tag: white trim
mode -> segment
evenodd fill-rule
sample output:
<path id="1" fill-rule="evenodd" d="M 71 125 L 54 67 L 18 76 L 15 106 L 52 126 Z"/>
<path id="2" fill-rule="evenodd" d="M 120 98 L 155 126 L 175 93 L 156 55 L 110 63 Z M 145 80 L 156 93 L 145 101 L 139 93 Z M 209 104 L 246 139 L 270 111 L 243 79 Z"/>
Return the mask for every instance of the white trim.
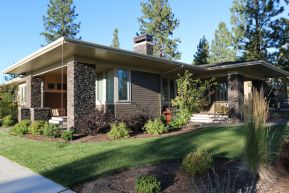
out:
<path id="1" fill-rule="evenodd" d="M 155 45 L 151 42 L 147 41 L 143 41 L 143 42 L 136 43 L 132 46 L 134 47 L 139 46 L 145 44 Z"/>

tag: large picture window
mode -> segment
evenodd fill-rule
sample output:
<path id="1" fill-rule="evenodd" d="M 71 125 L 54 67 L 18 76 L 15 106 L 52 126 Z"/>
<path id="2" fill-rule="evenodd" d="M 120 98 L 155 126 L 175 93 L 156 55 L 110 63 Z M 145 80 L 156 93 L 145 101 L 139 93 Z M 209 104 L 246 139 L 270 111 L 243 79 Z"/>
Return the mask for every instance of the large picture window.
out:
<path id="1" fill-rule="evenodd" d="M 128 101 L 129 99 L 129 71 L 124 69 L 118 69 L 118 100 L 121 101 Z"/>
<path id="2" fill-rule="evenodd" d="M 114 100 L 114 79 L 113 70 L 108 70 L 110 71 L 106 71 L 98 73 L 97 74 L 96 93 L 96 100 L 101 103 L 108 102 L 113 102 Z"/>
<path id="3" fill-rule="evenodd" d="M 164 78 L 162 80 L 162 101 L 165 102 L 169 102 L 176 97 L 176 82 L 175 80 L 171 80 Z"/>

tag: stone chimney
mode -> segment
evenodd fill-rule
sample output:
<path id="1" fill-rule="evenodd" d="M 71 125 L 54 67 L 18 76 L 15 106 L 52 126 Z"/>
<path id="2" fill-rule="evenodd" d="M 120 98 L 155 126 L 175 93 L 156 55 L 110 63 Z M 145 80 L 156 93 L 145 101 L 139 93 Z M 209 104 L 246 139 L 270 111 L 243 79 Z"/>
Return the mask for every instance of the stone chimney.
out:
<path id="1" fill-rule="evenodd" d="M 134 38 L 134 52 L 135 52 L 148 55 L 153 55 L 153 45 L 152 40 L 153 42 L 153 37 L 150 35 L 148 35 L 144 34 L 146 35 L 141 35 Z"/>

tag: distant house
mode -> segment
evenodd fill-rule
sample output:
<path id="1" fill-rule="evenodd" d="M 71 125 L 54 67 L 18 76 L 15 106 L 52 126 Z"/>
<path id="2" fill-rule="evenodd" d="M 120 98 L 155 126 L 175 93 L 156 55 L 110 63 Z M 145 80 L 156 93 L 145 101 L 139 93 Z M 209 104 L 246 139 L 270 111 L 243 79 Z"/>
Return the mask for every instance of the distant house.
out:
<path id="1" fill-rule="evenodd" d="M 17 84 L 19 88 L 19 119 L 48 120 L 53 116 L 55 121 L 67 119 L 67 128 L 78 128 L 85 127 L 87 123 L 85 117 L 94 112 L 96 108 L 110 111 L 117 117 L 127 116 L 129 112 L 148 107 L 155 116 L 159 116 L 164 106 L 170 106 L 170 102 L 176 95 L 176 80 L 179 74 L 187 70 L 193 73 L 196 78 L 206 79 L 215 77 L 219 84 L 218 88 L 210 98 L 210 106 L 206 108 L 211 113 L 218 113 L 219 109 L 216 104 L 226 105 L 229 109 L 231 118 L 239 119 L 241 115 L 241 108 L 243 100 L 250 91 L 249 84 L 259 88 L 263 79 L 279 77 L 288 77 L 289 73 L 264 61 L 254 61 L 250 62 L 214 64 L 195 66 L 179 62 L 175 62 L 151 56 L 153 47 L 151 36 L 144 35 L 134 38 L 134 52 L 109 47 L 83 41 L 65 38 L 61 38 L 31 54 L 5 70 L 4 74 L 18 74 L 22 76 L 5 83 L 7 84 Z M 61 115 L 62 119 L 54 118 Z"/>

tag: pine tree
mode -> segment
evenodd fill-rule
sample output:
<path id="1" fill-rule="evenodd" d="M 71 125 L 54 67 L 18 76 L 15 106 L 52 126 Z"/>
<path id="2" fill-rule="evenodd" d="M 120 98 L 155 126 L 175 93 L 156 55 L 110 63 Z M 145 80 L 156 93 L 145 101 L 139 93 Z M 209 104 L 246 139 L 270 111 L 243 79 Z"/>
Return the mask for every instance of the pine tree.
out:
<path id="1" fill-rule="evenodd" d="M 46 42 L 46 43 L 50 43 L 61 37 L 77 38 L 77 34 L 79 33 L 80 26 L 80 22 L 75 21 L 78 15 L 75 11 L 75 7 L 73 4 L 73 0 L 50 0 L 49 4 L 48 5 L 47 15 L 43 16 L 44 30 L 41 34 L 44 38 Z"/>
<path id="2" fill-rule="evenodd" d="M 209 44 L 205 36 L 203 36 L 198 45 L 197 50 L 197 51 L 194 56 L 193 65 L 195 65 L 208 64 L 209 54 Z"/>
<path id="3" fill-rule="evenodd" d="M 270 35 L 272 31 L 272 23 L 274 23 L 275 18 L 279 16 L 284 10 L 284 8 L 281 4 L 280 0 L 235 0 L 232 9 L 232 18 L 233 30 L 238 41 L 237 42 L 244 46 L 242 47 L 243 55 L 243 59 L 248 60 L 270 60 L 270 55 L 268 52 L 272 45 L 272 41 L 273 42 L 277 40 L 273 38 Z"/>
<path id="4" fill-rule="evenodd" d="M 272 56 L 275 60 L 275 63 L 273 60 L 273 62 L 285 70 L 289 71 L 289 15 L 288 13 L 288 18 L 283 17 L 275 21 L 272 27 L 274 30 L 272 34 L 271 34 L 273 38 L 279 40 L 274 42 L 273 41 L 273 46 L 277 48 L 277 51 L 272 54 Z"/>
<path id="5" fill-rule="evenodd" d="M 113 37 L 113 41 L 111 47 L 117 48 L 121 47 L 120 46 L 118 35 L 118 30 L 116 27 L 114 30 Z"/>
<path id="6" fill-rule="evenodd" d="M 233 38 L 231 33 L 224 22 L 220 22 L 215 32 L 215 36 L 213 40 L 212 40 L 210 52 L 209 63 L 218 63 L 222 62 L 235 61 L 236 59 L 236 53 L 233 46 Z"/>
<path id="7" fill-rule="evenodd" d="M 141 34 L 148 34 L 153 36 L 154 46 L 153 55 L 163 58 L 167 59 L 174 60 L 180 59 L 181 53 L 177 50 L 178 44 L 181 41 L 177 38 L 173 38 L 173 32 L 179 25 L 179 21 L 180 20 L 176 19 L 168 2 L 168 0 L 147 0 L 147 2 L 141 2 L 141 10 L 143 15 L 138 19 L 140 26 L 139 31 L 140 29 Z"/>

